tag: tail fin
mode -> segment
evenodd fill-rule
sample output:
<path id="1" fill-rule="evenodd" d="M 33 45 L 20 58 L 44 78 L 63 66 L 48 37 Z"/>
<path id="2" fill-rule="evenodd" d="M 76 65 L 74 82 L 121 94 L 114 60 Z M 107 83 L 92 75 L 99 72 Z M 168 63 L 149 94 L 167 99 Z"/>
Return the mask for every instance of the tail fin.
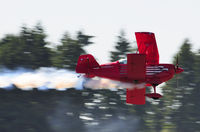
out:
<path id="1" fill-rule="evenodd" d="M 79 73 L 88 73 L 88 70 L 92 68 L 99 67 L 99 65 L 92 55 L 90 54 L 85 54 L 87 55 L 83 55 L 79 56 L 78 62 L 76 68 L 76 72 Z"/>

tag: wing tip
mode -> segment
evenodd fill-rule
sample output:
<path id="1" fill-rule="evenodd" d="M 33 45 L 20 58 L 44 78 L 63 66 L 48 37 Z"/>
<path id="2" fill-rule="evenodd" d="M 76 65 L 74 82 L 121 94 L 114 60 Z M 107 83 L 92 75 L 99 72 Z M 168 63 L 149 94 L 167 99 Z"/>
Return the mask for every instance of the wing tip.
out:
<path id="1" fill-rule="evenodd" d="M 155 34 L 152 32 L 148 32 L 142 31 L 144 32 L 135 32 L 135 34 Z"/>

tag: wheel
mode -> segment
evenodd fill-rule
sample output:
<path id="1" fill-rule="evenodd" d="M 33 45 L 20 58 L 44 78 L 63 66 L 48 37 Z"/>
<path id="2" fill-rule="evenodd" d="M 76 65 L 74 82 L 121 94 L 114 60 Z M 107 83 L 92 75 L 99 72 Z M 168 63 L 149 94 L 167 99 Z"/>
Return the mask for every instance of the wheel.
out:
<path id="1" fill-rule="evenodd" d="M 158 97 L 151 97 L 155 100 L 158 100 L 160 98 Z"/>
<path id="2" fill-rule="evenodd" d="M 146 96 L 155 100 L 156 100 L 162 97 L 163 96 L 157 93 L 148 93 L 150 94 L 145 94 L 145 96 Z"/>

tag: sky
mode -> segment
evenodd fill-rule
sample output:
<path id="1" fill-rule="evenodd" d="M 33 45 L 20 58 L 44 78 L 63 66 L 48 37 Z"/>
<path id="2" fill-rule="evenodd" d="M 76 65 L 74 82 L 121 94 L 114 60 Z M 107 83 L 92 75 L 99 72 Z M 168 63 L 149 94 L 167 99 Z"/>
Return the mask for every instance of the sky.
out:
<path id="1" fill-rule="evenodd" d="M 12 33 L 16 34 L 19 33 L 21 27 L 24 23 L 29 27 L 33 27 L 36 23 L 41 22 L 47 35 L 48 35 L 47 40 L 55 44 L 59 44 L 63 34 L 68 32 L 75 36 L 77 31 L 82 30 L 86 34 L 96 36 L 92 40 L 95 44 L 86 48 L 88 53 L 93 54 L 96 59 L 101 63 L 109 62 L 110 51 L 114 50 L 115 43 L 117 40 L 116 36 L 119 35 L 120 30 L 125 30 L 127 38 L 131 42 L 135 41 L 135 37 L 134 32 L 147 31 L 155 33 L 160 56 L 160 63 L 170 63 L 174 55 L 179 49 L 185 38 L 188 38 L 193 45 L 193 50 L 195 51 L 200 48 L 200 4 L 200 0 L 0 0 L 0 30 L 1 28 L 0 37 L 1 38 L 6 34 Z M 132 46 L 136 46 L 133 42 Z"/>

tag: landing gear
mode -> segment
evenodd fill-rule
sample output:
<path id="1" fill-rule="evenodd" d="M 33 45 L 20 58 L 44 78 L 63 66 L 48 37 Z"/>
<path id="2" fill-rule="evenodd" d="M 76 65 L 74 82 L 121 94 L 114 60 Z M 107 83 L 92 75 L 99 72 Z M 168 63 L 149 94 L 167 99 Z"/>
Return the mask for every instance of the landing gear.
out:
<path id="1" fill-rule="evenodd" d="M 152 87 L 153 85 L 154 93 L 146 94 L 146 96 L 155 100 L 160 98 L 161 97 L 163 96 L 157 93 L 156 92 L 156 86 L 159 84 L 153 84 Z"/>

